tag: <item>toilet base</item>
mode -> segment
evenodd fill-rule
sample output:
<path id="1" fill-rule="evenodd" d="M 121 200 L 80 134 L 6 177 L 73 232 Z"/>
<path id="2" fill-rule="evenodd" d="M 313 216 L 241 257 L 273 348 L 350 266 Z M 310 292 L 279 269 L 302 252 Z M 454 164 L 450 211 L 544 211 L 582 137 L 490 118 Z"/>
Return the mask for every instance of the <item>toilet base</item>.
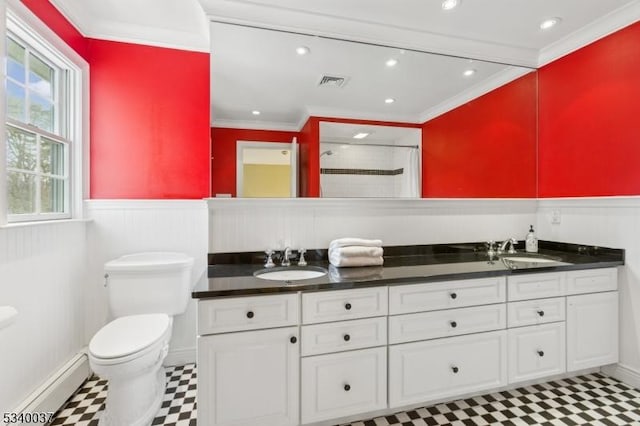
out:
<path id="1" fill-rule="evenodd" d="M 123 381 L 116 378 L 109 379 L 105 409 L 99 420 L 98 426 L 149 426 L 160 409 L 164 396 L 166 384 L 165 370 L 160 364 L 158 368 L 152 368 L 135 378 L 126 377 Z"/>

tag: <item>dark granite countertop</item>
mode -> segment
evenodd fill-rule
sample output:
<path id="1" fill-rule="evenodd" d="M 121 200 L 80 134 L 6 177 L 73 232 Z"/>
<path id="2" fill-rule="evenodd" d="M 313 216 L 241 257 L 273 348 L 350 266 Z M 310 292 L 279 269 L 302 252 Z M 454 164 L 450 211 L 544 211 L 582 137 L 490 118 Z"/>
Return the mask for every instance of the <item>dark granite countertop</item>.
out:
<path id="1" fill-rule="evenodd" d="M 308 265 L 328 268 L 328 274 L 318 278 L 294 281 L 288 284 L 283 281 L 270 281 L 253 277 L 254 272 L 264 268 L 264 253 L 253 252 L 243 253 L 218 253 L 209 255 L 208 281 L 194 289 L 192 298 L 205 298 L 305 291 L 316 291 L 387 285 L 429 282 L 531 273 L 601 268 L 624 265 L 625 250 L 556 242 L 539 241 L 539 254 L 549 257 L 554 262 L 538 264 L 519 263 L 517 269 L 513 269 L 496 256 L 490 259 L 482 243 L 471 243 L 384 247 L 384 267 L 336 268 L 328 264 L 326 249 L 311 250 L 307 252 Z M 525 254 L 521 243 L 517 248 L 520 254 Z"/>

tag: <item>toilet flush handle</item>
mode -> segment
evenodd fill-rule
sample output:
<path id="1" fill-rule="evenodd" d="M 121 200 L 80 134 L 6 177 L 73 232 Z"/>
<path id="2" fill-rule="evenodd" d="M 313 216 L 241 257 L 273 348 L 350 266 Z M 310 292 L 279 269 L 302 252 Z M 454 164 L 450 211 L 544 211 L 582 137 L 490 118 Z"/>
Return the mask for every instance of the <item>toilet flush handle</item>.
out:
<path id="1" fill-rule="evenodd" d="M 109 274 L 107 273 L 105 273 L 104 276 L 104 287 L 107 287 L 108 283 Z"/>

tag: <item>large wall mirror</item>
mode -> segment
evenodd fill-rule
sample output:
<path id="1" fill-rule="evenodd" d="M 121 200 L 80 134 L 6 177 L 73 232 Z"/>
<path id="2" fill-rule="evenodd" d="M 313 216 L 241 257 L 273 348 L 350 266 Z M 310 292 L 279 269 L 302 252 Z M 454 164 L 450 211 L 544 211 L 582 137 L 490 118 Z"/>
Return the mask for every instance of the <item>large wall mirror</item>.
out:
<path id="1" fill-rule="evenodd" d="M 537 77 L 534 69 L 511 65 L 281 31 L 211 21 L 212 194 L 243 195 L 229 184 L 229 175 L 235 168 L 236 182 L 243 181 L 242 170 L 235 166 L 235 155 L 238 142 L 299 142 L 297 197 L 422 197 L 447 198 L 536 197 L 536 133 Z"/>

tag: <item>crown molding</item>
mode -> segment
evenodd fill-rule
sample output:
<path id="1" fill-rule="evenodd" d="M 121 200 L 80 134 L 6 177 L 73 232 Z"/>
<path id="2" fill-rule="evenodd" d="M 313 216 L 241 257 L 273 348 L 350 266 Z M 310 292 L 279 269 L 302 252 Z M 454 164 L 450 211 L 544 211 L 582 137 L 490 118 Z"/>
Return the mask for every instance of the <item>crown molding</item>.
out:
<path id="1" fill-rule="evenodd" d="M 88 31 L 87 31 L 91 26 L 92 19 L 86 10 L 85 4 L 83 3 L 84 8 L 69 8 L 60 0 L 49 0 L 52 5 L 85 37 L 87 37 Z"/>
<path id="2" fill-rule="evenodd" d="M 640 20 L 640 1 L 635 1 L 624 6 L 604 16 L 574 32 L 562 39 L 540 50 L 537 67 L 541 67 L 553 61 L 600 39 L 619 30 Z"/>
<path id="3" fill-rule="evenodd" d="M 275 122 L 259 121 L 228 120 L 223 119 L 212 120 L 211 127 L 220 128 L 245 129 L 256 130 L 286 131 L 297 132 L 302 128 L 296 124 Z"/>
<path id="4" fill-rule="evenodd" d="M 307 116 L 348 119 L 357 120 L 380 121 L 414 124 L 421 124 L 420 117 L 412 114 L 407 115 L 388 113 L 376 113 L 356 111 L 346 109 L 322 107 L 310 105 L 312 106 L 306 106 Z"/>
<path id="5" fill-rule="evenodd" d="M 423 123 L 467 103 L 472 100 L 490 92 L 532 71 L 531 69 L 516 67 L 506 69 L 470 88 L 461 93 L 454 96 L 434 107 L 427 110 L 420 114 L 420 122 Z"/>

